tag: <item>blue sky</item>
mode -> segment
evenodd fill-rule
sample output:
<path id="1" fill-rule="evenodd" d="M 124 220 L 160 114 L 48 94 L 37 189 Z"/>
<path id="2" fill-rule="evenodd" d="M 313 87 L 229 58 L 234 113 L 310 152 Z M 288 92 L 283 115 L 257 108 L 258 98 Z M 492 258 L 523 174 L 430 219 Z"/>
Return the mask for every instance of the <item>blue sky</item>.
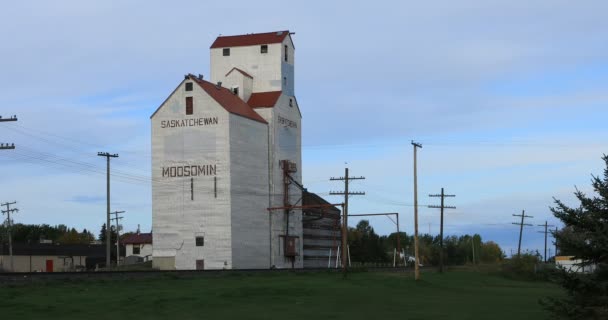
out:
<path id="1" fill-rule="evenodd" d="M 424 144 L 419 153 L 419 204 L 436 204 L 426 196 L 443 188 L 458 196 L 447 201 L 458 209 L 446 212 L 446 234 L 480 233 L 485 240 L 495 240 L 508 252 L 517 245 L 517 228 L 511 215 L 526 210 L 533 224 L 557 223 L 548 210 L 554 196 L 576 206 L 572 193 L 575 185 L 589 192 L 590 174 L 602 172 L 601 154 L 608 153 L 608 79 L 607 2 L 537 1 L 529 2 L 466 0 L 462 1 L 377 1 L 361 4 L 350 1 L 238 1 L 222 2 L 176 1 L 169 3 L 158 1 L 37 1 L 3 4 L 0 13 L 0 37 L 4 39 L 0 53 L 0 115 L 18 114 L 19 122 L 0 124 L 0 140 L 17 144 L 17 150 L 0 152 L 2 175 L 0 201 L 18 201 L 17 222 L 63 224 L 97 231 L 105 219 L 105 161 L 97 155 L 98 150 L 121 154 L 113 162 L 112 209 L 126 211 L 124 222 L 126 230 L 151 228 L 149 116 L 188 72 L 209 75 L 209 46 L 220 33 L 226 35 L 290 29 L 294 34 L 296 50 L 296 94 L 303 113 L 303 176 L 307 188 L 324 196 L 342 186 L 327 179 L 342 174 L 346 162 L 353 174 L 367 176 L 366 180 L 354 182 L 352 188 L 368 194 L 351 198 L 351 213 L 400 211 L 402 228 L 409 232 L 413 229 L 412 139 Z M 439 212 L 420 206 L 420 231 L 438 233 Z M 538 227 L 525 229 L 523 248 L 541 250 L 543 240 Z M 370 219 L 378 233 L 390 233 L 395 225 L 381 217 Z"/>

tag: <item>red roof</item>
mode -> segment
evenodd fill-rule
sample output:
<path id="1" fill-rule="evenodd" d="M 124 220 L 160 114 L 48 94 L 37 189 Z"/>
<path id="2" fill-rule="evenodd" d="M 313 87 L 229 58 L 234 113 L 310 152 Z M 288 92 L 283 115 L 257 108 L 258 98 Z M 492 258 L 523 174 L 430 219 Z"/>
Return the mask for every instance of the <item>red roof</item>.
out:
<path id="1" fill-rule="evenodd" d="M 253 79 L 253 76 L 250 75 L 244 71 L 238 68 L 235 67 L 231 69 L 225 76 L 228 76 L 231 72 L 236 70 L 237 71 L 244 75 L 245 76 L 250 78 Z"/>
<path id="2" fill-rule="evenodd" d="M 268 123 L 246 103 L 228 89 L 223 87 L 220 87 L 207 81 L 199 79 L 195 76 L 189 74 L 189 79 L 194 81 L 225 109 L 229 112 L 249 119 L 263 123 Z"/>
<path id="3" fill-rule="evenodd" d="M 274 107 L 277 101 L 281 95 L 282 91 L 274 91 L 270 92 L 262 92 L 252 93 L 247 103 L 251 108 L 255 108 Z"/>
<path id="4" fill-rule="evenodd" d="M 138 234 L 132 234 L 128 236 L 122 240 L 120 241 L 124 244 L 152 244 L 153 242 L 152 233 L 140 233 Z"/>
<path id="5" fill-rule="evenodd" d="M 280 43 L 284 40 L 287 35 L 289 35 L 289 31 L 279 31 L 277 32 L 273 32 L 253 34 L 240 35 L 230 36 L 219 36 L 213 43 L 210 48 L 234 47 L 243 46 L 259 45 L 263 44 Z"/>

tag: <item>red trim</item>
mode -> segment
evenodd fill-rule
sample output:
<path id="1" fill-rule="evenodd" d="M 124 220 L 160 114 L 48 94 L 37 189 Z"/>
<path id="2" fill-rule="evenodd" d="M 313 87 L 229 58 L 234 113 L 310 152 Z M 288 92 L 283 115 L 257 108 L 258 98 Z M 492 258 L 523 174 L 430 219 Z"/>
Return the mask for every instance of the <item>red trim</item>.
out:
<path id="1" fill-rule="evenodd" d="M 199 79 L 193 75 L 189 75 L 189 79 L 194 81 L 225 109 L 230 113 L 242 116 L 246 118 L 266 124 L 268 123 L 245 102 L 236 95 L 232 93 L 229 89 L 216 85 L 204 80 Z"/>
<path id="2" fill-rule="evenodd" d="M 230 47 L 247 46 L 267 44 L 277 43 L 281 43 L 290 32 L 286 30 L 284 31 L 270 32 L 266 33 L 250 34 L 243 35 L 225 36 L 219 36 L 213 43 L 210 48 L 221 48 Z"/>
<path id="3" fill-rule="evenodd" d="M 273 91 L 271 92 L 260 92 L 252 93 L 250 97 L 246 103 L 252 108 L 265 108 L 274 107 L 282 93 L 282 91 Z"/>

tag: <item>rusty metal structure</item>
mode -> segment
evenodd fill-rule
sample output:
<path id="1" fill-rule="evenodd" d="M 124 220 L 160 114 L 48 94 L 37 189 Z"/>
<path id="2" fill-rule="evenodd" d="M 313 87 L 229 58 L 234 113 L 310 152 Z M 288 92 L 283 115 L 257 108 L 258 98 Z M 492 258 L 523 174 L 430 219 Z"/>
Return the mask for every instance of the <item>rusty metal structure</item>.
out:
<path id="1" fill-rule="evenodd" d="M 290 232 L 290 213 L 294 210 L 303 210 L 303 216 L 302 220 L 303 226 L 312 226 L 311 221 L 320 221 L 324 219 L 334 219 L 337 211 L 338 220 L 340 216 L 339 210 L 335 206 L 344 206 L 344 204 L 331 204 L 317 196 L 307 191 L 308 190 L 291 175 L 297 171 L 297 167 L 295 163 L 288 160 L 281 160 L 280 164 L 283 174 L 283 206 L 266 208 L 271 215 L 275 211 L 283 211 L 285 218 L 285 233 L 280 236 L 283 240 L 283 256 L 291 261 L 292 268 L 294 268 L 295 258 L 301 254 L 298 250 L 298 239 L 304 240 L 304 235 L 301 236 Z M 292 203 L 290 200 L 290 187 L 292 184 L 302 192 L 302 197 Z M 310 249 L 315 244 L 308 244 L 304 243 L 302 247 Z M 314 204 L 309 204 L 312 195 L 317 198 Z M 303 205 L 298 205 L 301 201 Z"/>

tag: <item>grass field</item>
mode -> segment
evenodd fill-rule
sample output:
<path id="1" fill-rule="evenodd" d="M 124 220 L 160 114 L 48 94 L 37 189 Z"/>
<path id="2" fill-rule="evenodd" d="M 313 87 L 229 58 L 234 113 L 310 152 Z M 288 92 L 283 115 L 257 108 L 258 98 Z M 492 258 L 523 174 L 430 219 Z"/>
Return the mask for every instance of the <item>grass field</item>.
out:
<path id="1" fill-rule="evenodd" d="M 235 274 L 213 277 L 174 278 L 167 276 L 151 279 L 119 280 L 91 280 L 75 282 L 56 282 L 0 287 L 0 314 L 3 319 L 266 319 L 499 319 L 544 319 L 549 317 L 537 302 L 540 297 L 560 295 L 560 289 L 545 282 L 521 282 L 473 272 L 459 271 L 443 274 L 423 273 L 421 281 L 415 282 L 410 274 L 376 273 L 352 273 L 346 280 L 338 273 L 270 274 Z"/>

